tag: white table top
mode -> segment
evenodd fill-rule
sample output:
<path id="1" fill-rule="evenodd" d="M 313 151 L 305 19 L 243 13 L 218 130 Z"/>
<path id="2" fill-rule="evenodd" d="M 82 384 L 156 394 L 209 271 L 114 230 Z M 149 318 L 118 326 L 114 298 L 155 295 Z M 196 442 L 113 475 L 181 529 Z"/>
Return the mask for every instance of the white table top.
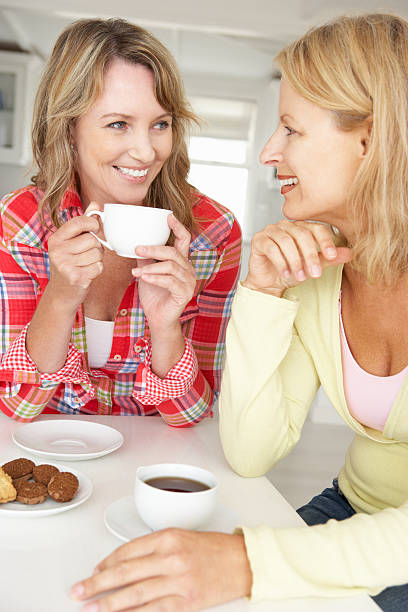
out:
<path id="1" fill-rule="evenodd" d="M 178 430 L 169 427 L 158 417 L 79 417 L 109 425 L 121 431 L 125 439 L 123 446 L 116 452 L 94 460 L 75 462 L 59 462 L 88 474 L 95 488 L 90 498 L 80 506 L 64 513 L 40 518 L 0 518 L 0 541 L 1 609 L 16 612 L 76 612 L 82 606 L 69 600 L 68 594 L 70 587 L 79 580 L 91 574 L 95 565 L 122 543 L 106 529 L 103 517 L 105 508 L 115 500 L 132 494 L 136 467 L 152 463 L 169 462 L 191 463 L 209 469 L 215 473 L 219 481 L 219 502 L 225 505 L 237 519 L 237 524 L 252 526 L 262 523 L 283 527 L 301 525 L 302 521 L 295 511 L 266 478 L 244 479 L 233 472 L 224 459 L 218 435 L 217 421 L 209 419 L 192 428 Z M 356 598 L 338 599 L 303 599 L 250 604 L 244 599 L 211 609 L 221 612 L 343 612 L 346 604 L 348 612 L 365 612 L 379 610 L 369 597 L 361 596 Z M 11 437 L 14 429 L 22 426 L 1 414 L 0 419 L 1 436 L 0 456 L 32 458 L 37 464 L 47 462 L 47 458 L 31 455 L 14 445 Z M 39 419 L 61 418 L 47 415 Z M 236 525 L 231 524 L 231 533 Z"/>

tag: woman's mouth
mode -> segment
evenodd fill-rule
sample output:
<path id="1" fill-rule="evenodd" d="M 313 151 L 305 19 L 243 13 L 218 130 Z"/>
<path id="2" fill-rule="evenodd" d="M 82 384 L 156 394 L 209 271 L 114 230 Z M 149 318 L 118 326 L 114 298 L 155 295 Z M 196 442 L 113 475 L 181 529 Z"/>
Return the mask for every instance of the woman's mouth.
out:
<path id="1" fill-rule="evenodd" d="M 148 172 L 148 168 L 139 169 L 126 167 L 116 166 L 112 166 L 116 171 L 127 180 L 139 183 L 143 182 L 146 177 Z"/>
<path id="2" fill-rule="evenodd" d="M 294 189 L 298 183 L 298 181 L 297 177 L 282 176 L 278 176 L 278 177 L 280 181 L 281 190 L 281 194 L 283 195 Z"/>

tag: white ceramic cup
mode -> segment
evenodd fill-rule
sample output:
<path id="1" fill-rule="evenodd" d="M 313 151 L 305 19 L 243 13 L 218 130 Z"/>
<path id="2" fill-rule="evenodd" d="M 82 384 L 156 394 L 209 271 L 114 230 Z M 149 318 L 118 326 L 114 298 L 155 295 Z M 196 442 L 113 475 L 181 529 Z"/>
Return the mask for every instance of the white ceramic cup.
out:
<path id="1" fill-rule="evenodd" d="M 106 239 L 103 240 L 91 232 L 104 246 L 123 257 L 144 259 L 143 257 L 135 254 L 135 247 L 140 246 L 156 246 L 165 245 L 170 235 L 170 229 L 167 222 L 167 217 L 173 211 L 136 205 L 127 205 L 115 203 L 106 203 L 103 211 L 93 210 L 84 213 L 88 216 L 96 215 L 101 218 Z"/>
<path id="2" fill-rule="evenodd" d="M 207 470 L 192 465 L 164 463 L 145 466 L 137 468 L 134 495 L 136 507 L 140 517 L 151 529 L 156 530 L 172 527 L 176 527 L 188 529 L 196 529 L 206 524 L 210 518 L 215 508 L 218 484 L 215 475 Z M 180 477 L 200 482 L 208 486 L 206 490 L 194 492 L 175 492 L 156 488 L 146 483 L 147 480 L 160 477 Z"/>

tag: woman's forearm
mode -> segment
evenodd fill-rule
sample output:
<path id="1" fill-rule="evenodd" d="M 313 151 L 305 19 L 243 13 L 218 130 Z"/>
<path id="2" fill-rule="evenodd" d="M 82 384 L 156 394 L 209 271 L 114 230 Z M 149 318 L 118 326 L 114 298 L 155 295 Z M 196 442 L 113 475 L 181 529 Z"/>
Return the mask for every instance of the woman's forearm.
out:
<path id="1" fill-rule="evenodd" d="M 170 369 L 182 358 L 185 350 L 185 341 L 180 324 L 178 321 L 174 327 L 168 328 L 166 330 L 155 333 L 155 331 L 151 329 L 152 357 L 152 361 L 151 366 L 152 372 L 161 378 L 165 378 Z"/>
<path id="2" fill-rule="evenodd" d="M 36 365 L 39 372 L 53 373 L 59 370 L 65 363 L 68 351 L 75 316 L 78 305 L 60 298 L 48 284 L 38 305 L 27 331 L 26 342 L 27 352 Z"/>

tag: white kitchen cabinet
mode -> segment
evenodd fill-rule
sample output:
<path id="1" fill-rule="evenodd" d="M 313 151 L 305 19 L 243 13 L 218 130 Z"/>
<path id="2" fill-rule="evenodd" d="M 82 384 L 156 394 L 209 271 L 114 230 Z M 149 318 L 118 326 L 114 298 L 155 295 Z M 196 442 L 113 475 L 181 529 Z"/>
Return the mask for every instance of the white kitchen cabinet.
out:
<path id="1" fill-rule="evenodd" d="M 0 51 L 0 164 L 26 164 L 31 157 L 30 138 L 30 131 L 34 96 L 38 83 L 41 66 L 40 59 L 28 53 L 4 51 Z"/>

